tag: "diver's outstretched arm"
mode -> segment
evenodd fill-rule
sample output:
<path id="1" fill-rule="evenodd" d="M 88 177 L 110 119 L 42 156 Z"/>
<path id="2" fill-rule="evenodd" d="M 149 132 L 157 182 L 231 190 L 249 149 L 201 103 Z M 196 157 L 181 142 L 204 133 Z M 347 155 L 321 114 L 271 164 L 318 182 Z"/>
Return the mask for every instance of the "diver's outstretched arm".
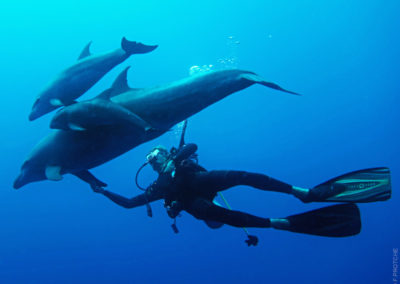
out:
<path id="1" fill-rule="evenodd" d="M 95 192 L 101 193 L 109 199 L 115 203 L 125 208 L 133 208 L 147 204 L 150 202 L 158 200 L 162 198 L 162 196 L 160 192 L 156 190 L 152 190 L 150 189 L 148 190 L 144 193 L 131 198 L 127 198 L 115 193 L 103 189 Z"/>
<path id="2" fill-rule="evenodd" d="M 94 176 L 90 171 L 86 170 L 82 170 L 82 171 L 74 173 L 72 174 L 74 175 L 80 179 L 84 181 L 90 185 L 92 189 L 95 189 L 97 187 L 106 187 L 107 185 L 107 184 L 101 181 Z"/>

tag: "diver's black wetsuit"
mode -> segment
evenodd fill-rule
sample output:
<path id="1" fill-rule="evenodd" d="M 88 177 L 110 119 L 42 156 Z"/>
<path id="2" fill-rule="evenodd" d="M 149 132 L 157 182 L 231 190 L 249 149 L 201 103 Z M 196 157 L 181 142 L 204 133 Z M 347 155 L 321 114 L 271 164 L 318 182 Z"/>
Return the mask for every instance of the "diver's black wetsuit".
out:
<path id="1" fill-rule="evenodd" d="M 270 227 L 270 220 L 267 218 L 262 218 L 239 211 L 229 210 L 214 204 L 212 201 L 218 192 L 239 185 L 246 185 L 263 190 L 291 193 L 292 186 L 262 174 L 241 171 L 225 170 L 218 170 L 208 171 L 203 168 L 188 158 L 197 151 L 197 147 L 195 144 L 188 144 L 181 147 L 172 159 L 175 165 L 175 172 L 165 172 L 159 175 L 158 179 L 142 194 L 132 198 L 126 198 L 106 190 L 102 192 L 104 195 L 117 204 L 126 208 L 132 208 L 143 205 L 149 202 L 164 199 L 167 206 L 170 205 L 173 200 L 180 204 L 181 208 L 198 219 L 215 221 L 237 227 Z"/>

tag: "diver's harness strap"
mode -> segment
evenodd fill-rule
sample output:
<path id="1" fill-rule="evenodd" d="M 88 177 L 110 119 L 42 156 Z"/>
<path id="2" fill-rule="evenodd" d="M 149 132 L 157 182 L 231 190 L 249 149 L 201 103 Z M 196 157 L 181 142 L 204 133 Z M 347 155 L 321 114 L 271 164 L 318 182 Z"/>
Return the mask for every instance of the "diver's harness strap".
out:
<path id="1" fill-rule="evenodd" d="M 186 144 L 185 143 L 184 139 L 186 131 L 187 125 L 187 120 L 184 120 L 183 125 L 182 131 L 179 144 L 179 148 Z M 176 234 L 180 232 L 179 231 L 176 224 L 176 217 L 180 217 L 179 211 L 175 217 L 174 215 L 174 223 L 171 225 L 172 229 Z M 172 147 L 170 151 L 170 155 L 173 156 L 175 156 L 178 151 L 179 150 L 174 147 Z M 171 204 L 169 209 L 168 207 L 167 210 L 167 214 L 170 215 L 170 214 L 169 210 L 172 209 L 173 204 Z"/>
<path id="2" fill-rule="evenodd" d="M 173 231 L 175 232 L 173 233 L 177 233 L 175 234 L 179 233 L 179 231 L 176 225 L 176 218 L 174 218 L 174 222 L 171 226 Z"/>

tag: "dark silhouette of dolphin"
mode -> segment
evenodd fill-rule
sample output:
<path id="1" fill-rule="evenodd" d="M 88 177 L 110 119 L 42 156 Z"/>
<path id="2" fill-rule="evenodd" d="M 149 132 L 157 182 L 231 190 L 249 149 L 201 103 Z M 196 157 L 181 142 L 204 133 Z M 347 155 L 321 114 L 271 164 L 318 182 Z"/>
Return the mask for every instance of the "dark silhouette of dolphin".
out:
<path id="1" fill-rule="evenodd" d="M 131 89 L 126 85 L 126 79 L 121 81 L 121 76 L 117 79 L 112 88 L 108 89 L 110 101 L 127 109 L 152 126 L 154 131 L 141 131 L 122 125 L 106 125 L 83 131 L 74 131 L 56 130 L 43 139 L 32 151 L 22 165 L 21 172 L 14 183 L 14 188 L 19 188 L 31 182 L 43 180 L 61 180 L 63 174 L 69 173 L 76 176 L 92 185 L 105 185 L 91 174 L 88 170 L 107 162 L 143 143 L 151 140 L 163 134 L 176 124 L 195 114 L 205 108 L 233 93 L 257 83 L 278 90 L 293 94 L 297 93 L 286 90 L 273 83 L 267 82 L 253 72 L 238 70 L 223 70 L 221 71 L 213 71 L 193 76 L 161 86 L 141 89 Z"/>
<path id="2" fill-rule="evenodd" d="M 77 62 L 60 73 L 56 77 L 38 96 L 33 106 L 28 120 L 34 120 L 62 106 L 71 104 L 88 90 L 108 72 L 117 65 L 123 62 L 133 54 L 139 54 L 151 52 L 158 46 L 151 46 L 132 41 L 122 38 L 121 47 L 111 52 L 95 56 L 90 54 L 89 48 L 91 43 L 86 46 L 79 57 Z"/>

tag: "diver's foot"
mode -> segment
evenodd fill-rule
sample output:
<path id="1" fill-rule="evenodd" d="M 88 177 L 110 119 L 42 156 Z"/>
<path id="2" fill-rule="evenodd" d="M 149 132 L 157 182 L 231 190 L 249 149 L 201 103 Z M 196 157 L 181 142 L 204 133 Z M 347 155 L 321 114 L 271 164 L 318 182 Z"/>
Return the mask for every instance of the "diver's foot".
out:
<path id="1" fill-rule="evenodd" d="M 299 199 L 304 203 L 306 203 L 311 202 L 310 197 L 310 189 L 306 188 L 296 187 L 298 186 L 292 186 L 292 194 Z"/>
<path id="2" fill-rule="evenodd" d="M 300 199 L 303 203 L 316 202 L 321 201 L 321 202 L 325 201 L 329 198 L 337 195 L 341 193 L 346 189 L 344 185 L 337 183 L 332 183 L 334 184 L 318 186 L 310 189 L 306 189 L 298 187 L 293 186 L 292 189 L 292 194 L 296 197 Z"/>
<path id="3" fill-rule="evenodd" d="M 271 227 L 275 229 L 286 230 L 288 230 L 290 227 L 290 223 L 288 219 L 284 218 L 272 218 L 270 219 L 271 223 Z"/>

